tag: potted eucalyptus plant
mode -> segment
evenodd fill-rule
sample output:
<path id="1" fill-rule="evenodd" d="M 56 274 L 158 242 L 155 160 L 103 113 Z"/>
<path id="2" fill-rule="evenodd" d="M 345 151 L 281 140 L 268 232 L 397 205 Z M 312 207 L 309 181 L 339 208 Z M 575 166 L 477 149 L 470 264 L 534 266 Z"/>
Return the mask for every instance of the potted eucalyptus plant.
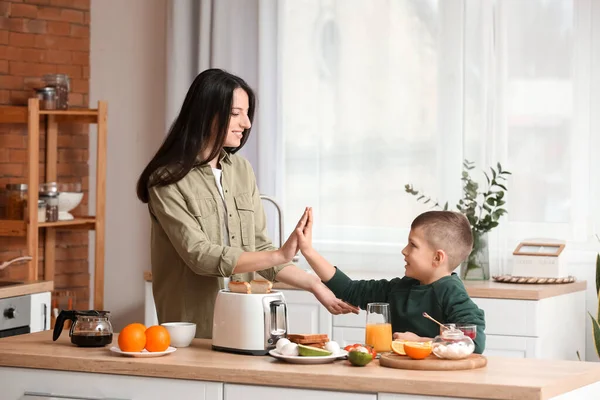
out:
<path id="1" fill-rule="evenodd" d="M 497 168 L 490 167 L 490 173 L 483 171 L 487 184 L 480 188 L 479 184 L 471 178 L 471 172 L 475 167 L 474 163 L 464 159 L 461 179 L 463 191 L 463 196 L 458 202 L 455 208 L 466 216 L 471 226 L 474 240 L 473 248 L 467 260 L 461 264 L 460 274 L 462 279 L 473 280 L 489 280 L 489 261 L 488 232 L 498 226 L 500 218 L 508 211 L 503 207 L 505 203 L 504 195 L 507 190 L 505 183 L 510 172 L 503 170 L 501 164 L 497 162 Z M 448 210 L 448 201 L 442 206 L 439 202 L 414 189 L 413 185 L 406 183 L 405 188 L 406 192 L 417 197 L 417 201 L 427 204 L 431 204 L 433 208 Z"/>

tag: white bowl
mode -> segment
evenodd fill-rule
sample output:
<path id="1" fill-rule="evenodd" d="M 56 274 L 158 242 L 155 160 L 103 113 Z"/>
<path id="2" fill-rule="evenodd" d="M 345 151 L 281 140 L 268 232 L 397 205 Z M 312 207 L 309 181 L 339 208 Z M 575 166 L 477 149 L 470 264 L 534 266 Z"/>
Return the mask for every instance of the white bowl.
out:
<path id="1" fill-rule="evenodd" d="M 188 322 L 169 322 L 167 323 L 163 323 L 160 325 L 165 327 L 169 333 L 170 337 L 170 345 L 177 348 L 188 347 L 195 336 L 196 332 L 196 324 Z"/>
<path id="2" fill-rule="evenodd" d="M 58 220 L 71 220 L 75 218 L 68 212 L 75 208 L 79 205 L 83 198 L 83 192 L 59 192 L 58 199 L 58 209 L 59 213 Z"/>

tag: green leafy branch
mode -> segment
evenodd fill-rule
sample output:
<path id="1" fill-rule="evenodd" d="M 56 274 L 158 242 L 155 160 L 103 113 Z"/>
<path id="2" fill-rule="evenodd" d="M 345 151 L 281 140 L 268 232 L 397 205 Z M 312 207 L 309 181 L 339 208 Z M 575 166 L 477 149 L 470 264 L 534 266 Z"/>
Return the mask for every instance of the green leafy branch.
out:
<path id="1" fill-rule="evenodd" d="M 499 219 L 508 211 L 503 207 L 505 204 L 504 195 L 507 190 L 505 183 L 507 176 L 512 174 L 508 171 L 503 170 L 501 164 L 497 162 L 497 168 L 490 167 L 490 173 L 483 171 L 487 183 L 485 190 L 481 191 L 478 183 L 472 179 L 471 172 L 475 167 L 474 163 L 464 159 L 461 179 L 463 188 L 463 196 L 455 207 L 466 216 L 469 221 L 473 231 L 479 233 L 487 232 L 499 225 Z M 410 184 L 405 184 L 405 191 L 410 194 L 417 197 L 417 200 L 425 204 L 431 204 L 433 208 L 440 208 L 444 210 L 448 210 L 448 201 L 442 206 L 440 202 L 418 191 Z"/>

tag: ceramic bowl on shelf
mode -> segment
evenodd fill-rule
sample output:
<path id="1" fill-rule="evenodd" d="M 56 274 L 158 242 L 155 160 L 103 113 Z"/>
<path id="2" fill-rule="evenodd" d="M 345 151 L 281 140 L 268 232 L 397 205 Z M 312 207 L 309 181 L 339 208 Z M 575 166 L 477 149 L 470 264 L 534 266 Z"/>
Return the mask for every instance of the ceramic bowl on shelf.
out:
<path id="1" fill-rule="evenodd" d="M 80 183 L 59 183 L 57 186 L 59 194 L 58 197 L 58 220 L 70 220 L 74 219 L 73 215 L 68 212 L 72 210 L 80 204 L 83 198 L 83 194 Z"/>

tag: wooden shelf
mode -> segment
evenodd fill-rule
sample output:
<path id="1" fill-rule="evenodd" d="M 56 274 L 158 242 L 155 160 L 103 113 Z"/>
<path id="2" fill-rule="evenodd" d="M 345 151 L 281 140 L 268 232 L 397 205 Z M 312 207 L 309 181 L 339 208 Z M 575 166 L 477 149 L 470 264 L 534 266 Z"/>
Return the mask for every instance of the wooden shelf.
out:
<path id="1" fill-rule="evenodd" d="M 41 228 L 52 228 L 71 227 L 86 226 L 90 225 L 88 229 L 93 229 L 96 221 L 95 217 L 91 217 L 78 217 L 72 220 L 63 220 L 52 222 L 47 222 L 37 224 Z"/>
<path id="2" fill-rule="evenodd" d="M 98 109 L 76 109 L 60 110 L 39 110 L 39 116 L 55 116 L 56 123 L 63 123 L 67 122 L 74 123 L 86 123 L 95 124 L 97 123 L 99 114 Z M 0 123 L 22 123 L 24 124 L 28 122 L 28 107 L 22 106 L 0 106 Z"/>
<path id="3" fill-rule="evenodd" d="M 29 263 L 28 280 L 38 280 L 39 243 L 43 243 L 44 265 L 43 263 L 44 280 L 50 281 L 54 280 L 55 269 L 56 229 L 80 229 L 95 230 L 94 247 L 95 251 L 94 276 L 91 286 L 94 295 L 94 309 L 104 310 L 104 256 L 106 167 L 107 125 L 107 103 L 99 100 L 97 109 L 40 110 L 38 98 L 30 98 L 27 106 L 0 106 L 0 123 L 26 124 L 28 132 L 28 171 L 27 220 L 35 222 L 29 223 L 22 220 L 0 220 L 0 236 L 17 236 L 26 237 L 28 255 L 33 258 Z M 96 205 L 95 216 L 86 216 L 78 217 L 73 220 L 37 223 L 37 207 L 39 182 L 40 140 L 40 129 L 44 129 L 46 143 L 44 169 L 47 182 L 56 182 L 58 175 L 57 171 L 58 157 L 58 141 L 59 127 L 60 123 L 85 123 L 97 125 L 96 184 Z M 41 239 L 39 227 L 45 229 L 45 235 Z"/>
<path id="4" fill-rule="evenodd" d="M 72 220 L 63 220 L 52 222 L 45 222 L 36 224 L 40 228 L 80 228 L 92 230 L 95 229 L 96 218 L 92 216 L 86 216 L 84 217 L 77 217 Z M 27 222 L 20 220 L 0 220 L 0 236 L 26 236 L 27 232 Z"/>

